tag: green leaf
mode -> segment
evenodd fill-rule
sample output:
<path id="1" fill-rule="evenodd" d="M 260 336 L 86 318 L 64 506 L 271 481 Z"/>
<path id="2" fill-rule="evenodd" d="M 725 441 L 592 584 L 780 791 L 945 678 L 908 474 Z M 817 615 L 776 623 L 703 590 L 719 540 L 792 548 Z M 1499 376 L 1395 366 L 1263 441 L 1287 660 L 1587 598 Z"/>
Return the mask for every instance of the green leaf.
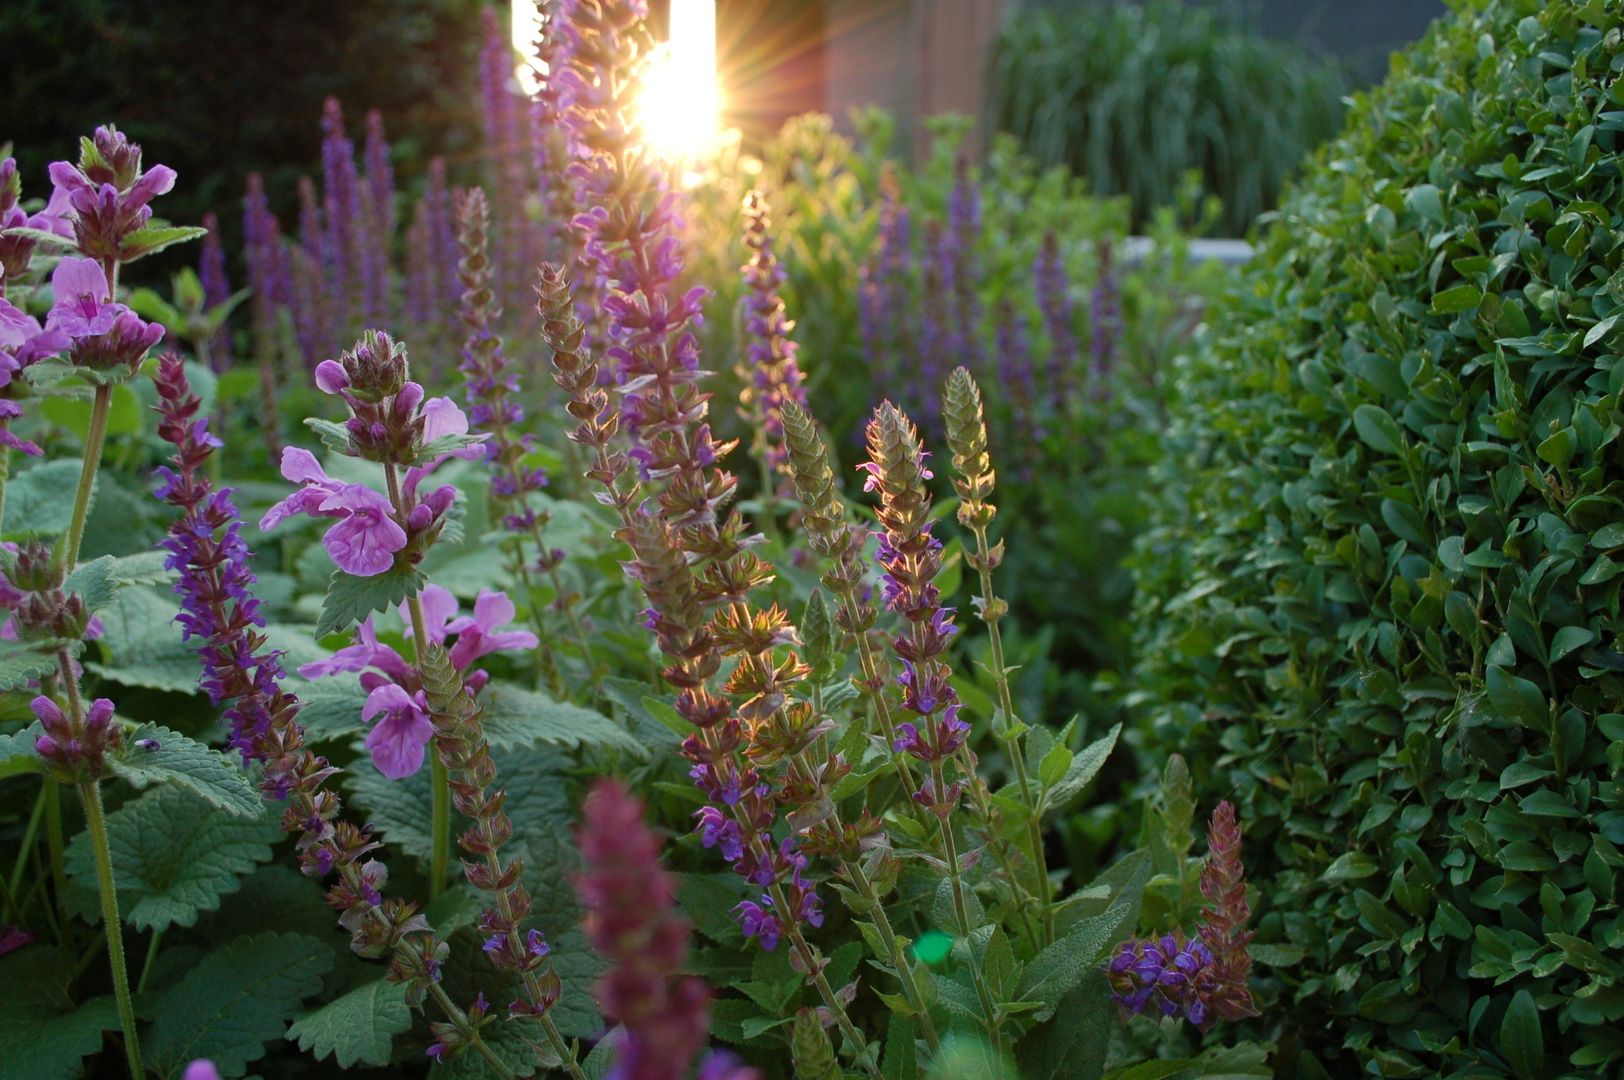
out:
<path id="1" fill-rule="evenodd" d="M 1102 768 L 1115 746 L 1122 727 L 1117 723 L 1106 735 L 1087 746 L 1072 759 L 1064 776 L 1048 793 L 1048 806 L 1052 809 L 1062 809 L 1082 793 Z"/>
<path id="2" fill-rule="evenodd" d="M 279 830 L 270 814 L 258 819 L 233 818 L 213 811 L 207 803 L 174 787 L 158 787 L 107 816 L 107 833 L 123 921 L 139 930 L 196 925 L 198 913 L 218 909 L 224 896 L 239 890 L 242 876 L 270 858 Z M 88 833 L 81 833 L 68 845 L 67 871 L 89 891 L 96 889 L 96 871 Z"/>
<path id="3" fill-rule="evenodd" d="M 1518 1076 L 1526 1080 L 1535 1080 L 1544 1072 L 1545 1056 L 1538 1008 L 1530 992 L 1524 988 L 1514 994 L 1500 1026 L 1499 1037 L 1501 1051 Z"/>
<path id="4" fill-rule="evenodd" d="M 1383 454 L 1398 455 L 1403 451 L 1403 436 L 1398 424 L 1384 409 L 1372 404 L 1362 404 L 1353 411 L 1353 422 L 1358 435 L 1369 447 Z"/>
<path id="5" fill-rule="evenodd" d="M 1017 1046 L 1022 1080 L 1097 1080 L 1103 1074 L 1106 1052 L 1110 1046 L 1113 1021 L 1109 987 L 1100 971 L 1088 971 L 1078 985 L 1065 993 L 1051 1018 L 1034 1029 Z"/>
<path id="6" fill-rule="evenodd" d="M 1498 717 L 1514 722 L 1524 727 L 1543 730 L 1549 726 L 1550 714 L 1544 696 L 1536 685 L 1530 681 L 1519 677 L 1498 666 L 1488 666 L 1485 681 L 1488 699 Z"/>
<path id="7" fill-rule="evenodd" d="M 103 1048 L 103 1032 L 119 1028 L 116 1004 L 112 996 L 97 997 L 80 1004 L 69 994 L 77 958 L 63 951 L 37 944 L 0 958 L 0 997 L 6 1004 L 0 1011 L 0 1076 L 22 1080 L 75 1080 L 84 1075 L 82 1059 Z"/>
<path id="8" fill-rule="evenodd" d="M 1063 998 L 1094 968 L 1128 917 L 1130 905 L 1118 904 L 1098 915 L 1082 920 L 1064 936 L 1041 951 L 1027 966 L 1018 985 L 1015 996 L 1017 1000 L 1042 1002 L 1045 1006 L 1034 1015 L 1040 1023 L 1053 1015 Z"/>
<path id="9" fill-rule="evenodd" d="M 169 553 L 161 550 L 154 550 L 113 558 L 110 570 L 111 579 L 119 585 L 167 585 L 175 575 L 165 565 Z"/>
<path id="10" fill-rule="evenodd" d="M 266 1044 L 283 1036 L 287 1021 L 295 1016 L 302 1001 L 320 991 L 322 978 L 333 964 L 333 952 L 320 940 L 303 935 L 270 933 L 241 938 L 205 957 L 155 1003 L 151 1029 L 145 1041 L 146 1062 L 167 1080 L 196 1058 L 209 1058 L 223 1074 L 237 1075 L 266 1053 Z"/>
<path id="11" fill-rule="evenodd" d="M 61 459 L 39 464 L 18 473 L 9 479 L 5 492 L 5 537 L 19 538 L 34 532 L 48 537 L 66 531 L 71 519 L 73 499 L 64 497 L 64 492 L 74 492 L 83 465 L 79 460 Z M 99 476 L 92 488 L 92 499 L 101 482 Z"/>
<path id="12" fill-rule="evenodd" d="M 53 651 L 47 652 L 18 642 L 0 641 L 0 691 L 24 690 L 29 683 L 57 670 L 57 659 Z M 70 647 L 70 653 L 77 655 L 79 642 Z"/>
<path id="13" fill-rule="evenodd" d="M 540 743 L 572 749 L 584 746 L 615 749 L 646 757 L 646 748 L 614 720 L 595 711 L 572 703 L 555 701 L 537 692 L 504 682 L 490 684 L 479 699 L 484 709 L 483 721 L 488 739 L 493 748 L 528 746 Z"/>
<path id="14" fill-rule="evenodd" d="M 1473 309 L 1481 303 L 1483 298 L 1482 291 L 1472 284 L 1460 284 L 1433 295 L 1430 311 L 1439 314 L 1453 313 Z"/>
<path id="15" fill-rule="evenodd" d="M 121 261 L 128 263 L 180 243 L 187 242 L 207 235 L 207 229 L 193 226 L 148 226 L 126 236 L 120 246 Z"/>
<path id="16" fill-rule="evenodd" d="M 332 1054 L 338 1066 L 347 1069 L 359 1062 L 380 1066 L 390 1064 L 394 1036 L 409 1030 L 412 1024 L 411 1012 L 406 1003 L 405 985 L 378 978 L 352 990 L 317 1010 L 303 1014 L 289 1029 L 288 1038 L 297 1040 L 301 1050 L 311 1053 L 318 1061 Z"/>
<path id="17" fill-rule="evenodd" d="M 93 613 L 103 610 L 113 602 L 117 592 L 117 583 L 113 576 L 114 559 L 110 556 L 105 556 L 80 565 L 67 575 L 63 585 L 65 591 L 77 595 L 88 611 Z"/>
<path id="18" fill-rule="evenodd" d="M 329 633 L 348 629 L 373 613 L 394 609 L 409 596 L 420 592 L 425 583 L 424 575 L 418 569 L 402 570 L 392 568 L 384 573 L 362 578 L 335 569 L 330 580 L 315 634 L 319 638 Z"/>
<path id="19" fill-rule="evenodd" d="M 76 242 L 73 238 L 61 236 L 53 232 L 25 226 L 19 226 L 3 230 L 3 236 L 31 240 L 37 243 L 43 243 L 64 251 L 68 251 L 76 248 Z"/>
<path id="20" fill-rule="evenodd" d="M 52 396 L 41 399 L 40 407 L 42 416 L 67 429 L 83 440 L 87 437 L 93 410 L 93 403 L 89 398 L 62 396 Z M 134 391 L 126 383 L 113 386 L 106 431 L 108 435 L 137 435 L 143 431 L 145 416 L 141 403 Z"/>
<path id="21" fill-rule="evenodd" d="M 159 783 L 182 788 L 232 815 L 258 818 L 264 806 L 258 791 L 233 759 L 182 734 L 155 724 L 147 724 L 125 734 L 121 748 L 107 759 L 113 773 L 140 789 Z M 155 740 L 156 746 L 149 749 L 138 744 Z"/>
<path id="22" fill-rule="evenodd" d="M 15 732 L 0 736 L 0 779 L 28 773 L 40 773 L 45 771 L 45 764 L 35 751 L 35 742 L 42 733 L 42 728 L 36 721 Z"/>

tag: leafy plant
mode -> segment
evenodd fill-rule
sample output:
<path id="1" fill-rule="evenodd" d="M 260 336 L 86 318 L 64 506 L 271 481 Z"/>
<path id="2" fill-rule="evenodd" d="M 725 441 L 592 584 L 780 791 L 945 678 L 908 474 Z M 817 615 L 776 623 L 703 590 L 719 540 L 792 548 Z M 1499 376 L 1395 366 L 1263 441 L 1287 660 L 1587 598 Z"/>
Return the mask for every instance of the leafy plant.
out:
<path id="1" fill-rule="evenodd" d="M 1192 761 L 1196 792 L 1235 797 L 1265 846 L 1258 939 L 1293 949 L 1275 973 L 1279 1030 L 1296 1034 L 1302 1070 L 1367 1068 L 1388 1075 L 1602 1075 L 1621 1055 L 1617 901 L 1624 883 L 1620 656 L 1617 347 L 1621 85 L 1614 76 L 1618 13 L 1604 3 L 1494 1 L 1460 7 L 1395 64 L 1387 83 L 1356 98 L 1345 133 L 1321 150 L 1265 235 L 1257 262 L 1203 347 L 1180 361 L 1173 423 L 1156 525 L 1140 544 L 1136 704 L 1145 710 L 1147 749 L 1177 748 Z"/>

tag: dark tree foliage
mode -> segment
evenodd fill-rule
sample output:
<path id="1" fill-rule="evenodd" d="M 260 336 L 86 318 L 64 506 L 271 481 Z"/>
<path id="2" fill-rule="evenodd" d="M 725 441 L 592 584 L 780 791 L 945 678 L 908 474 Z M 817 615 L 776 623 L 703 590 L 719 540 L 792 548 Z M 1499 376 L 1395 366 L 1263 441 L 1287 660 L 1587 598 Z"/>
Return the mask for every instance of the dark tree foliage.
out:
<path id="1" fill-rule="evenodd" d="M 0 141 L 13 143 L 22 171 L 25 196 L 45 195 L 47 162 L 74 156 L 80 134 L 111 120 L 178 170 L 183 180 L 163 208 L 175 221 L 197 221 L 208 208 L 217 211 L 230 238 L 241 229 L 235 209 L 249 171 L 261 170 L 279 210 L 293 206 L 295 176 L 318 167 L 320 111 L 325 96 L 338 96 L 357 130 L 367 109 L 383 110 L 401 175 L 421 176 L 426 158 L 440 152 L 454 160 L 468 156 L 478 126 L 474 68 L 480 30 L 479 0 L 6 0 L 0 7 Z"/>

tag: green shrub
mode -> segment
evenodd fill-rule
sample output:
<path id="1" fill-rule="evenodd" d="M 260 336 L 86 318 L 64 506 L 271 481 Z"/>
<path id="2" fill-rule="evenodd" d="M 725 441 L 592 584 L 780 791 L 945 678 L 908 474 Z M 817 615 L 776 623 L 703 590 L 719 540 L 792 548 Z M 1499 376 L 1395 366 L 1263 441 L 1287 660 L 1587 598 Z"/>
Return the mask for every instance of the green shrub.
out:
<path id="1" fill-rule="evenodd" d="M 1244 235 L 1260 212 L 1273 207 L 1283 181 L 1312 147 L 1336 131 L 1349 78 L 1336 64 L 1245 32 L 1222 13 L 1170 0 L 1145 5 L 1077 3 L 1060 10 L 1033 8 L 1011 19 L 995 47 L 992 111 L 996 128 L 1017 135 L 1025 151 L 1045 165 L 1065 164 L 1102 194 L 1129 194 L 1142 222 L 1154 208 L 1173 203 L 1184 171 L 1195 168 L 1224 205 L 1223 227 L 1232 235 Z"/>
<path id="2" fill-rule="evenodd" d="M 1275 1022 L 1343 1076 L 1354 1057 L 1381 1076 L 1603 1075 L 1624 1055 L 1624 915 L 1623 666 L 1619 599 L 1624 549 L 1619 393 L 1624 384 L 1624 90 L 1620 8 L 1602 0 L 1488 0 L 1461 4 L 1353 106 L 1346 132 L 1320 152 L 1269 232 L 1246 284 L 1200 354 L 1183 362 L 1159 519 L 1138 550 L 1139 693 L 1150 742 L 1182 750 L 1197 766 L 1198 800 L 1230 794 L 1253 838 L 1262 942 L 1275 942 Z"/>

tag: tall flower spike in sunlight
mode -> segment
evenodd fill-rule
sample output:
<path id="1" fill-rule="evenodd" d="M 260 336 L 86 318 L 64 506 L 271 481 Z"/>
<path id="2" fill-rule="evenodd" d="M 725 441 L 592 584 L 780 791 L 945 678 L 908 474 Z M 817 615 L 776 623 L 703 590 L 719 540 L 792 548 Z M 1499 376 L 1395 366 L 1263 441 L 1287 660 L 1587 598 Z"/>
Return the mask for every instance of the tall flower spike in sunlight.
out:
<path id="1" fill-rule="evenodd" d="M 670 0 L 669 40 L 651 54 L 639 103 L 639 118 L 643 140 L 650 148 L 672 163 L 691 162 L 714 146 L 719 137 L 721 100 L 717 70 L 716 0 Z"/>

